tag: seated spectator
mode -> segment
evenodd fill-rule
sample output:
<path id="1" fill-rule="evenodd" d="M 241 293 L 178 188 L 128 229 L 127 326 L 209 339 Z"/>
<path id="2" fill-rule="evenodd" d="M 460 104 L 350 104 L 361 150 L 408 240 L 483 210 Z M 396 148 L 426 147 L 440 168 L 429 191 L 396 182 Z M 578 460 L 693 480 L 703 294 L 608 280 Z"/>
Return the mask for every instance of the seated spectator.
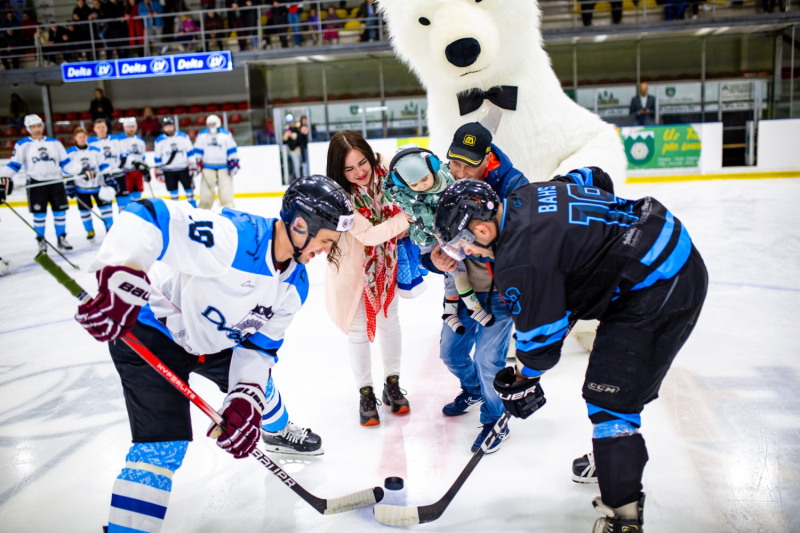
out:
<path id="1" fill-rule="evenodd" d="M 104 91 L 98 88 L 94 90 L 94 98 L 90 103 L 89 113 L 90 111 L 93 121 L 101 118 L 105 118 L 107 122 L 111 123 L 113 110 L 113 106 L 110 100 L 104 96 Z"/>
<path id="2" fill-rule="evenodd" d="M 24 125 L 24 117 L 29 114 L 29 109 L 27 103 L 16 93 L 12 93 L 10 99 L 8 124 L 16 127 L 21 129 Z"/>
<path id="3" fill-rule="evenodd" d="M 339 37 L 339 26 L 340 28 L 339 18 L 334 7 L 329 5 L 327 13 L 327 17 L 323 26 L 324 30 L 324 34 L 323 37 L 324 43 L 338 43 Z"/>
<path id="4" fill-rule="evenodd" d="M 206 35 L 206 48 L 204 51 L 208 52 L 212 41 L 215 41 L 217 46 L 218 50 L 223 50 L 222 31 L 224 25 L 222 17 L 215 11 L 208 11 L 204 17 L 204 27 Z"/>
<path id="5" fill-rule="evenodd" d="M 36 31 L 37 21 L 32 18 L 31 12 L 26 10 L 22 15 L 22 21 L 20 25 L 20 32 L 23 45 L 33 47 L 34 45 L 34 38 Z"/>
<path id="6" fill-rule="evenodd" d="M 190 15 L 186 14 L 187 15 L 181 15 L 179 19 L 179 28 L 175 40 L 182 45 L 186 45 L 190 51 L 192 48 L 192 44 L 196 41 L 197 35 L 200 30 L 200 28 L 193 20 Z"/>
<path id="7" fill-rule="evenodd" d="M 141 134 L 146 143 L 151 146 L 160 132 L 161 128 L 158 120 L 152 107 L 145 107 L 143 114 L 143 119 L 139 123 Z"/>
<path id="8" fill-rule="evenodd" d="M 315 7 L 311 7 L 309 10 L 305 29 L 310 34 L 312 42 L 316 45 L 318 42 L 318 34 L 320 31 L 320 20 L 319 16 Z"/>

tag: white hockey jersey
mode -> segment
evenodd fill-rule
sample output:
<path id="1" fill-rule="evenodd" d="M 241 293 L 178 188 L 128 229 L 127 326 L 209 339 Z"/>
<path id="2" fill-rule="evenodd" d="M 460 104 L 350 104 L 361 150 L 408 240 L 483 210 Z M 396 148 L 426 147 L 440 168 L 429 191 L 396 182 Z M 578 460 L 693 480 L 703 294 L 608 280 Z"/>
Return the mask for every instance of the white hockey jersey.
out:
<path id="1" fill-rule="evenodd" d="M 187 169 L 189 165 L 190 160 L 195 161 L 193 146 L 191 141 L 186 133 L 179 131 L 170 136 L 162 133 L 155 141 L 154 152 L 154 158 L 156 165 L 161 165 L 164 170 L 173 171 Z"/>
<path id="2" fill-rule="evenodd" d="M 31 180 L 42 181 L 61 180 L 66 172 L 64 169 L 69 162 L 66 152 L 61 142 L 54 138 L 47 137 L 37 140 L 27 136 L 16 143 L 10 160 L 5 167 L 0 168 L 0 177 L 10 177 L 21 172 L 27 175 Z"/>
<path id="3" fill-rule="evenodd" d="M 222 128 L 218 128 L 216 133 L 211 133 L 209 129 L 205 129 L 200 132 L 197 137 L 194 146 L 194 151 L 196 156 L 202 163 L 204 168 L 213 169 L 227 169 L 228 165 L 228 160 L 239 160 L 237 145 L 229 130 Z"/>
<path id="4" fill-rule="evenodd" d="M 123 172 L 121 168 L 121 149 L 119 141 L 116 136 L 107 136 L 100 140 L 96 135 L 87 140 L 87 145 L 97 147 L 101 152 L 104 161 L 108 166 L 103 172 L 113 177 L 117 177 L 121 176 Z"/>
<path id="5" fill-rule="evenodd" d="M 124 171 L 129 172 L 135 170 L 133 163 L 136 162 L 144 162 L 146 150 L 146 145 L 142 138 L 137 135 L 129 137 L 124 133 L 117 135 L 120 146 L 121 154 L 125 161 L 123 168 Z"/>
<path id="6" fill-rule="evenodd" d="M 88 145 L 82 149 L 77 146 L 73 146 L 67 149 L 67 155 L 71 162 L 64 168 L 74 176 L 74 183 L 79 193 L 96 193 L 104 183 L 104 178 L 100 173 L 103 169 L 108 167 L 99 149 L 95 146 Z M 85 175 L 80 175 L 81 171 L 89 169 L 94 173 L 92 179 L 87 179 Z"/>
<path id="7" fill-rule="evenodd" d="M 234 352 L 229 377 L 229 383 L 252 382 L 265 385 L 290 322 L 306 300 L 309 285 L 305 267 L 292 261 L 284 272 L 276 271 L 272 260 L 273 224 L 279 221 L 225 208 L 219 213 L 193 208 L 188 203 L 148 199 L 132 203 L 123 211 L 106 237 L 90 270 L 97 270 L 108 265 L 124 265 L 147 271 L 154 289 L 148 304 L 140 309 L 138 321 L 158 329 L 191 354 L 213 354 L 233 346 Z"/>

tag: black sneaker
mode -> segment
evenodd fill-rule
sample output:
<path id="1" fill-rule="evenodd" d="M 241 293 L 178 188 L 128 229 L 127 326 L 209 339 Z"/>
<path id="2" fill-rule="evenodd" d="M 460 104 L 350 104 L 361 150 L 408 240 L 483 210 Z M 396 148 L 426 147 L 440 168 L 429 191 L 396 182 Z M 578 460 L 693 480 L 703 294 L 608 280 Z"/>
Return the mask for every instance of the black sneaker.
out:
<path id="1" fill-rule="evenodd" d="M 601 497 L 596 497 L 592 503 L 596 510 L 605 516 L 596 521 L 593 528 L 593 533 L 643 533 L 643 508 L 645 499 L 645 495 L 643 492 L 641 497 L 638 501 L 627 504 L 619 508 L 612 508 L 606 505 L 602 502 Z M 636 518 L 622 519 L 620 514 L 630 515 L 631 514 L 636 514 Z"/>
<path id="2" fill-rule="evenodd" d="M 404 396 L 407 392 L 399 388 L 399 376 L 393 375 L 386 378 L 386 382 L 384 386 L 382 398 L 384 404 L 390 407 L 393 414 L 404 414 L 410 412 L 409 400 Z"/>
<path id="3" fill-rule="evenodd" d="M 377 407 L 379 403 L 374 394 L 373 387 L 368 386 L 360 388 L 360 405 L 359 409 L 360 417 L 360 425 L 365 426 L 376 426 L 380 424 L 380 420 Z"/>
<path id="4" fill-rule="evenodd" d="M 262 430 L 262 438 L 265 444 L 265 451 L 273 453 L 278 453 L 296 455 L 321 455 L 325 452 L 321 447 L 321 437 L 308 429 L 300 427 L 290 421 L 283 430 L 275 433 Z"/>
<path id="5" fill-rule="evenodd" d="M 483 427 L 477 438 L 473 444 L 471 450 L 473 454 L 478 451 L 483 443 L 490 434 L 496 422 L 492 422 L 483 425 Z M 489 447 L 485 454 L 490 454 L 496 452 L 499 448 L 503 441 L 509 438 L 510 431 L 507 425 L 503 430 Z"/>
<path id="6" fill-rule="evenodd" d="M 460 416 L 480 406 L 483 402 L 482 394 L 472 394 L 462 388 L 462 392 L 456 397 L 454 401 L 444 406 L 442 412 L 447 416 Z"/>
<path id="7" fill-rule="evenodd" d="M 598 482 L 593 452 L 589 452 L 581 457 L 574 460 L 572 466 L 572 480 L 577 483 L 596 483 Z"/>

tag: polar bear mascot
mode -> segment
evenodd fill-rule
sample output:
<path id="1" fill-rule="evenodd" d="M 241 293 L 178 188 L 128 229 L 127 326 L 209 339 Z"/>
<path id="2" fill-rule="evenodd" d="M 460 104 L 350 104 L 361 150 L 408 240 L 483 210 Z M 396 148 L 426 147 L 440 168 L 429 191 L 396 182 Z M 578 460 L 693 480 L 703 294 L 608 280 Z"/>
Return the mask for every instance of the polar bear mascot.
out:
<path id="1" fill-rule="evenodd" d="M 379 0 L 379 7 L 385 18 L 395 52 L 413 71 L 427 91 L 431 151 L 438 154 L 446 153 L 456 129 L 466 122 L 480 121 L 494 133 L 494 142 L 531 181 L 542 181 L 584 166 L 597 166 L 605 170 L 617 183 L 623 183 L 627 162 L 619 136 L 615 128 L 573 101 L 564 93 L 543 47 L 540 26 L 541 14 L 536 0 Z M 590 350 L 597 322 L 579 324 L 572 333 L 581 346 Z"/>

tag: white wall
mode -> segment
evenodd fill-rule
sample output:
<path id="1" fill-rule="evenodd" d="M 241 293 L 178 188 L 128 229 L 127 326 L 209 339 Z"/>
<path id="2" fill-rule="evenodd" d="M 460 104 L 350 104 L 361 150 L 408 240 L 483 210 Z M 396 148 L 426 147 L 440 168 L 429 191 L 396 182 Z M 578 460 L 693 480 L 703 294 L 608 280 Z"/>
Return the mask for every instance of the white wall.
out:
<path id="1" fill-rule="evenodd" d="M 785 119 L 783 120 L 763 120 L 758 122 L 757 149 L 757 168 L 764 170 L 800 170 L 800 152 L 798 148 L 800 140 L 800 119 Z"/>

